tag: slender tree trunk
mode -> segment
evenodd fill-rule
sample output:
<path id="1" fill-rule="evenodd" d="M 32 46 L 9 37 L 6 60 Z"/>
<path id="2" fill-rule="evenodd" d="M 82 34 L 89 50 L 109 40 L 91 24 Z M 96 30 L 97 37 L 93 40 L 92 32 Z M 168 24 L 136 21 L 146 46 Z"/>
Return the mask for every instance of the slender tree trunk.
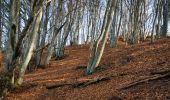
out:
<path id="1" fill-rule="evenodd" d="M 89 12 L 87 10 L 87 23 L 88 21 L 87 25 L 87 29 L 88 27 L 87 32 L 88 32 L 87 35 L 85 44 L 86 44 L 90 41 L 89 40 L 90 35 L 89 37 L 90 33 L 90 24 L 91 24 L 89 16 Z"/>
<path id="2" fill-rule="evenodd" d="M 104 19 L 101 33 L 99 37 L 96 42 L 92 45 L 91 50 L 90 57 L 89 61 L 90 60 L 87 66 L 87 74 L 90 74 L 94 72 L 94 70 L 98 65 L 101 59 L 105 46 L 109 30 L 110 30 L 111 23 L 113 18 L 115 4 L 115 0 L 109 0 L 107 4 L 107 9 L 106 7 L 105 15 Z"/>
<path id="3" fill-rule="evenodd" d="M 166 37 L 167 36 L 168 26 L 168 19 L 169 13 L 168 15 L 169 8 L 168 8 L 170 1 L 168 0 L 163 0 L 163 24 L 162 33 L 162 37 Z"/>
<path id="4" fill-rule="evenodd" d="M 8 62 L 6 62 L 8 66 L 8 70 L 10 74 L 10 75 L 11 80 L 12 78 L 11 83 L 14 84 L 14 68 L 16 68 L 12 65 L 14 65 L 13 62 L 15 59 L 14 55 L 17 55 L 15 54 L 16 48 L 16 46 L 18 41 L 17 40 L 18 32 L 18 28 L 17 17 L 19 16 L 17 16 L 19 12 L 19 8 L 18 6 L 20 5 L 18 5 L 20 1 L 11 0 L 10 2 L 11 4 L 11 8 L 10 8 L 11 10 L 10 15 L 11 13 L 10 18 L 10 22 L 11 20 L 10 25 L 10 30 L 9 39 L 7 52 L 6 56 L 7 54 L 7 59 L 6 61 Z"/>
<path id="5" fill-rule="evenodd" d="M 151 36 L 151 43 L 155 42 L 154 41 L 154 32 L 156 20 L 157 19 L 159 6 L 160 0 L 158 0 L 157 7 L 156 5 L 155 17 L 153 23 Z"/>
<path id="6" fill-rule="evenodd" d="M 118 0 L 116 0 L 116 4 L 115 8 L 114 15 L 112 23 L 112 27 L 110 37 L 110 46 L 111 48 L 115 47 L 116 41 L 116 29 L 117 17 L 116 18 L 117 14 L 118 4 Z"/>
<path id="7" fill-rule="evenodd" d="M 53 53 L 53 49 L 54 45 L 55 42 L 53 41 L 56 41 L 58 33 L 59 33 L 65 24 L 64 22 L 64 24 L 60 26 L 60 28 L 55 31 L 55 34 L 52 38 L 51 43 L 50 43 L 48 48 L 48 52 L 45 62 L 45 67 L 48 65 Z"/>
<path id="8" fill-rule="evenodd" d="M 64 47 L 66 44 L 67 39 L 69 34 L 69 30 L 70 31 L 73 24 L 73 22 L 74 21 L 70 22 L 67 28 L 67 31 L 65 32 L 64 37 L 61 41 L 62 41 L 59 46 L 57 50 L 57 54 L 56 55 L 57 59 L 63 58 L 64 54 Z M 74 19 L 70 19 L 72 20 Z"/>
<path id="9" fill-rule="evenodd" d="M 42 38 L 41 40 L 40 47 L 44 47 L 45 46 L 45 42 L 47 34 L 47 26 L 48 22 L 49 18 L 48 20 L 49 12 L 49 5 L 46 5 L 45 10 L 47 12 L 44 13 L 45 17 L 43 21 L 43 31 L 41 39 Z M 37 56 L 40 58 L 36 61 L 38 61 L 37 64 L 39 66 L 40 66 L 42 59 L 43 50 L 44 49 L 40 50 L 40 53 L 39 51 Z M 42 65 L 44 65 L 43 63 Z"/>
<path id="10" fill-rule="evenodd" d="M 158 23 L 156 27 L 156 34 L 157 38 L 160 38 L 161 32 L 161 24 L 162 12 L 162 4 L 160 4 L 160 7 L 158 13 L 159 11 L 158 18 Z M 160 3 L 162 3 L 161 1 Z"/>
<path id="11" fill-rule="evenodd" d="M 2 11 L 1 13 L 2 9 L 2 0 L 0 0 L 0 51 L 2 48 L 2 27 L 3 29 L 2 24 Z"/>
<path id="12" fill-rule="evenodd" d="M 63 34 L 63 37 L 60 44 L 59 45 L 57 49 L 56 56 L 57 59 L 59 59 L 64 57 L 64 48 L 66 44 L 67 40 L 68 37 L 71 30 L 72 30 L 72 26 L 74 25 L 74 18 L 76 14 L 76 11 L 74 11 L 72 15 L 71 13 L 69 16 L 70 17 L 66 19 L 69 21 L 67 26 L 65 26 L 66 28 Z M 73 6 L 71 1 L 69 5 L 70 6 L 69 9 L 72 10 L 74 9 L 72 8 Z"/>
<path id="13" fill-rule="evenodd" d="M 48 65 L 51 58 L 54 53 L 54 46 L 56 46 L 56 44 L 55 44 L 57 41 L 57 36 L 60 32 L 64 26 L 66 22 L 63 22 L 65 23 L 58 28 L 59 29 L 56 28 L 58 24 L 59 27 L 59 24 L 57 23 L 61 23 L 60 20 L 62 19 L 63 11 L 62 13 L 63 8 L 63 4 L 62 0 L 60 0 L 58 1 L 59 5 L 57 8 L 58 15 L 57 13 L 58 17 L 59 15 L 58 19 L 53 18 L 53 21 L 55 21 L 56 26 L 53 30 L 53 34 L 54 33 L 49 45 L 48 50 L 47 56 L 45 62 L 45 66 L 43 67 L 47 67 L 47 65 Z M 55 6 L 54 4 L 54 9 L 56 9 Z"/>
<path id="14" fill-rule="evenodd" d="M 122 7 L 123 3 L 122 0 L 120 0 L 121 7 L 120 10 L 120 17 L 117 31 L 116 37 L 116 41 L 115 45 L 116 47 L 119 39 L 119 37 L 120 29 L 122 21 L 123 13 L 122 9 L 123 11 Z"/>

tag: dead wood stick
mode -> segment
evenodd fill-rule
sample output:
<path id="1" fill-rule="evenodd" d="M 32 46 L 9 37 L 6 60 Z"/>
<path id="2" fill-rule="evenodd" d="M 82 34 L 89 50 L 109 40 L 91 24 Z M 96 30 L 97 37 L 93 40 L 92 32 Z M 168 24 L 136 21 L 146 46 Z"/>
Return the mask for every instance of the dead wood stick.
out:
<path id="1" fill-rule="evenodd" d="M 112 76 L 100 76 L 102 77 L 93 78 L 95 79 L 88 80 L 84 82 L 79 82 L 75 84 L 71 85 L 75 88 L 80 87 L 85 87 L 89 85 L 98 83 L 98 82 L 110 80 Z"/>
<path id="2" fill-rule="evenodd" d="M 156 72 L 151 72 L 150 74 L 154 75 L 155 74 L 165 74 L 170 72 L 170 68 L 169 70 L 164 70 Z"/>
<path id="3" fill-rule="evenodd" d="M 150 81 L 156 80 L 167 77 L 168 76 L 170 76 L 170 72 L 162 75 L 158 74 L 159 75 L 153 75 L 148 78 L 138 80 L 127 85 L 126 85 L 119 89 L 120 90 L 127 89 L 133 86 L 140 85 L 138 84 L 144 83 Z"/>
<path id="4" fill-rule="evenodd" d="M 99 76 L 101 77 L 96 77 L 92 79 L 87 79 L 85 80 L 79 79 L 72 83 L 66 82 L 68 83 L 59 83 L 49 84 L 45 87 L 48 89 L 51 89 L 61 87 L 68 86 L 72 86 L 74 88 L 83 87 L 93 84 L 103 81 L 110 80 L 112 76 Z"/>

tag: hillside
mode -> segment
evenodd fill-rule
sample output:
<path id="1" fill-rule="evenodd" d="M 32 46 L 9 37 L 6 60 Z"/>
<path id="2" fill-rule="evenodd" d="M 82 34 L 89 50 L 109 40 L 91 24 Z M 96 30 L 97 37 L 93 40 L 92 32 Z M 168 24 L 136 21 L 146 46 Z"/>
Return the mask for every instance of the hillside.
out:
<path id="1" fill-rule="evenodd" d="M 170 42 L 170 38 L 166 39 L 161 39 L 151 44 L 149 42 L 145 42 L 140 44 L 124 46 L 126 45 L 123 43 L 119 43 L 117 48 L 110 49 L 107 45 L 99 67 L 97 69 L 94 74 L 90 75 L 85 75 L 86 67 L 88 62 L 89 50 L 89 46 L 85 45 L 74 46 L 66 48 L 66 55 L 64 59 L 58 60 L 52 59 L 48 68 L 44 69 L 38 69 L 33 72 L 27 72 L 24 82 L 20 89 L 13 91 L 7 95 L 7 100 L 53 100 L 115 100 L 141 100 L 145 99 L 154 100 L 163 100 L 170 99 Z M 89 80 L 98 77 L 105 77 L 104 76 L 109 77 L 103 80 L 98 81 L 88 85 L 82 85 L 78 86 L 66 85 L 55 88 L 49 89 L 46 88 L 47 85 L 56 83 L 69 84 L 75 84 L 76 82 Z"/>

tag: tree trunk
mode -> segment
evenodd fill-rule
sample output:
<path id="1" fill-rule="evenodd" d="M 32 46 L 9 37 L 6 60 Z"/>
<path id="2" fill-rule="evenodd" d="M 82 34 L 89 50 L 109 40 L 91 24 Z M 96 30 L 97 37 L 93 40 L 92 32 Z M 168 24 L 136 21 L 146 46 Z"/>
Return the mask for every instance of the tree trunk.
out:
<path id="1" fill-rule="evenodd" d="M 90 74 L 94 72 L 94 67 L 95 69 L 98 65 L 101 59 L 103 53 L 107 38 L 108 33 L 110 29 L 111 24 L 113 17 L 115 4 L 115 0 L 109 0 L 107 4 L 107 9 L 106 7 L 105 15 L 104 19 L 101 33 L 98 39 L 96 40 L 98 41 L 95 41 L 91 48 L 90 59 L 88 60 L 90 60 L 87 67 L 87 74 Z"/>
<path id="2" fill-rule="evenodd" d="M 47 12 L 44 12 L 45 17 L 43 21 L 43 32 L 41 37 L 42 39 L 41 40 L 40 47 L 44 47 L 45 46 L 45 42 L 47 34 L 47 26 L 49 19 L 48 20 L 49 12 L 49 5 L 46 5 L 45 9 L 43 9 Z M 42 65 L 41 63 L 42 57 L 43 49 L 39 51 L 37 56 L 38 56 L 37 62 L 37 66 L 41 66 L 45 64 L 43 63 Z"/>
<path id="3" fill-rule="evenodd" d="M 118 5 L 118 0 L 116 0 L 116 4 L 115 8 L 114 15 L 112 23 L 112 27 L 110 37 L 110 48 L 111 48 L 115 47 L 116 41 L 116 36 L 117 38 L 116 33 L 116 29 L 117 17 L 116 18 L 117 14 L 118 9 L 117 11 Z"/>
<path id="4" fill-rule="evenodd" d="M 63 58 L 64 56 L 64 48 L 66 44 L 67 40 L 68 37 L 71 30 L 72 30 L 72 26 L 74 25 L 74 18 L 76 14 L 76 11 L 74 11 L 73 14 L 70 14 L 68 19 L 66 20 L 69 20 L 68 25 L 67 25 L 65 30 L 67 31 L 64 31 L 63 35 L 64 35 L 62 39 L 60 44 L 59 45 L 57 49 L 56 56 L 57 59 Z M 69 9 L 72 10 L 73 8 L 72 9 L 73 6 L 71 1 L 69 5 L 70 6 Z"/>
<path id="5" fill-rule="evenodd" d="M 168 13 L 169 9 L 168 6 L 170 2 L 169 0 L 163 0 L 163 22 L 162 33 L 162 37 L 166 37 L 167 36 L 168 26 L 168 20 L 169 14 Z"/>
<path id="6" fill-rule="evenodd" d="M 20 70 L 17 82 L 14 84 L 19 85 L 21 85 L 23 81 L 23 77 L 27 68 L 28 64 L 31 59 L 32 56 L 34 52 L 34 48 L 35 49 L 38 36 L 38 33 L 41 20 L 43 11 L 42 9 L 42 5 L 41 3 L 35 6 L 37 6 L 38 9 L 39 7 L 38 11 L 34 11 L 34 26 L 31 36 L 31 41 L 28 49 L 27 52 L 26 56 L 22 64 L 21 65 L 21 70 Z M 36 8 L 35 10 L 37 10 Z"/>
<path id="7" fill-rule="evenodd" d="M 155 25 L 158 14 L 159 6 L 160 0 L 158 0 L 157 7 L 156 5 L 155 17 L 153 23 L 151 36 L 151 43 L 155 42 L 154 41 L 154 33 Z"/>
<path id="8" fill-rule="evenodd" d="M 55 40 L 56 42 L 57 36 L 57 35 L 61 30 L 65 24 L 65 23 L 61 26 L 60 27 L 60 28 L 56 30 L 56 32 L 54 33 L 56 33 L 53 37 L 50 44 L 49 43 L 48 52 L 45 62 L 45 67 L 48 65 L 53 53 L 53 49 L 55 41 L 54 43 Z"/>
<path id="9" fill-rule="evenodd" d="M 51 58 L 54 53 L 55 55 L 54 50 L 54 46 L 55 48 L 57 40 L 57 36 L 63 27 L 64 27 L 65 23 L 65 21 L 63 25 L 62 25 L 57 29 L 56 27 L 60 25 L 61 24 L 63 23 L 60 21 L 62 19 L 63 11 L 63 4 L 62 0 L 59 0 L 58 2 L 59 4 L 57 8 L 55 8 L 55 5 L 53 5 L 54 9 L 56 9 L 57 9 L 58 14 L 56 15 L 58 15 L 57 20 L 54 16 L 52 20 L 55 21 L 55 26 L 53 30 L 53 35 L 48 48 L 48 51 L 44 66 L 44 67 L 48 67 L 46 66 L 48 65 Z M 55 10 L 54 10 L 54 14 L 55 14 Z"/>
<path id="10" fill-rule="evenodd" d="M 2 13 L 0 12 L 0 51 L 2 48 Z M 2 10 L 2 1 L 0 0 L 0 11 L 3 11 Z"/>

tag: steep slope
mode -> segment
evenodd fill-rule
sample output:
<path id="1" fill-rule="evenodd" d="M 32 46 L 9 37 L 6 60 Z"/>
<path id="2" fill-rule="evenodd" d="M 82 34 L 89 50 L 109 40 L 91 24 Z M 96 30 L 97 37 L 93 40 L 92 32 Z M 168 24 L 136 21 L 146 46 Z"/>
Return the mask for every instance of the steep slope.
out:
<path id="1" fill-rule="evenodd" d="M 26 74 L 24 83 L 22 87 L 8 94 L 7 97 L 8 100 L 12 100 L 16 99 L 19 100 L 23 100 L 27 99 L 32 100 L 36 99 L 41 100 L 66 100 L 64 99 L 71 100 L 116 100 L 123 99 L 127 100 L 128 99 L 132 100 L 141 99 L 146 99 L 161 100 L 170 98 L 170 77 L 165 77 L 147 81 L 141 82 L 139 84 L 135 84 L 131 86 L 128 84 L 138 81 L 151 78 L 157 76 L 163 75 L 170 72 L 170 39 L 161 39 L 152 44 L 148 42 L 141 43 L 141 44 L 125 46 L 123 42 L 120 43 L 117 48 L 110 49 L 107 45 L 99 67 L 94 74 L 90 75 L 86 75 L 85 71 L 88 60 L 89 50 L 89 46 L 85 45 L 75 46 L 66 48 L 66 55 L 64 59 L 58 60 L 52 59 L 48 68 L 46 69 L 37 69 L 36 71 Z M 73 87 L 69 85 L 63 86 L 57 88 L 51 89 L 46 89 L 46 85 L 54 83 L 62 83 L 64 84 L 69 83 L 73 83 L 78 82 L 75 80 L 83 80 L 92 79 L 101 76 L 112 76 L 110 80 L 100 81 L 90 85 L 82 87 Z"/>

